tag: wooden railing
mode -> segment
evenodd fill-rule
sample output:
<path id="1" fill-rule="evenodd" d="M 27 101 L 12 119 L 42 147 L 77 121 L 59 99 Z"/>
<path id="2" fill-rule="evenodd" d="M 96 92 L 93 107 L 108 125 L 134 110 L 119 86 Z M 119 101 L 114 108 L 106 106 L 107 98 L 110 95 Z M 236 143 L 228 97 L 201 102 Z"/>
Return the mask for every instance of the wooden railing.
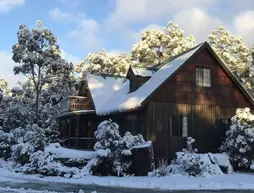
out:
<path id="1" fill-rule="evenodd" d="M 92 150 L 94 145 L 96 141 L 96 139 L 92 137 L 67 137 L 63 139 L 59 142 L 63 147 L 70 148 L 81 149 Z"/>
<path id="2" fill-rule="evenodd" d="M 61 113 L 69 112 L 73 111 L 86 110 L 94 110 L 91 101 L 86 97 L 75 96 L 71 96 L 66 98 L 61 101 Z"/>

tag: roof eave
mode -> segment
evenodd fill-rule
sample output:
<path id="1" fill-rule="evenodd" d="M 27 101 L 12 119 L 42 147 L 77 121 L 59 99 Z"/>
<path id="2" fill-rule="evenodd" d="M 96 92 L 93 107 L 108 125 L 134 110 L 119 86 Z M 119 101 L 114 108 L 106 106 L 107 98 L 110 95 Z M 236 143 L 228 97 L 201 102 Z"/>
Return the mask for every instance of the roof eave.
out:
<path id="1" fill-rule="evenodd" d="M 209 49 L 210 53 L 214 56 L 219 63 L 220 65 L 227 74 L 235 84 L 237 87 L 242 93 L 246 98 L 248 101 L 252 106 L 254 109 L 254 100 L 250 93 L 248 92 L 240 82 L 236 76 L 231 71 L 224 62 L 212 48 L 206 41 L 206 45 L 205 43 L 207 49 Z"/>

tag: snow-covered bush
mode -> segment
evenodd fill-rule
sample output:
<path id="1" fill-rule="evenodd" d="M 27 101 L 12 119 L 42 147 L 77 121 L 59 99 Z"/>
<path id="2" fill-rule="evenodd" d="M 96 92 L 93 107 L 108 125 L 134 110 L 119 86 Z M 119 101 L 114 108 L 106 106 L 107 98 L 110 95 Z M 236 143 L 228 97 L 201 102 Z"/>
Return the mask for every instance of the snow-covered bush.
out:
<path id="1" fill-rule="evenodd" d="M 4 158 L 5 160 L 11 157 L 11 148 L 13 144 L 14 146 L 15 141 L 14 137 L 12 133 L 7 133 L 2 130 L 0 130 L 0 158 Z"/>
<path id="2" fill-rule="evenodd" d="M 28 163 L 30 157 L 33 153 L 38 151 L 41 150 L 43 151 L 44 150 L 45 140 L 44 132 L 38 125 L 34 124 L 33 125 L 29 125 L 24 129 L 18 129 L 14 135 L 16 134 L 17 135 L 21 134 L 20 138 L 18 138 L 17 142 L 18 143 L 13 146 L 12 147 L 12 157 L 14 160 L 15 161 L 19 163 L 24 164 Z M 23 136 L 22 133 L 25 131 L 26 131 Z"/>
<path id="3" fill-rule="evenodd" d="M 39 123 L 41 126 L 45 133 L 45 139 L 46 145 L 48 145 L 52 143 L 58 143 L 60 140 L 60 135 L 59 126 L 56 120 L 56 117 L 59 113 L 60 108 L 59 104 L 53 106 L 51 103 L 46 103 L 45 105 L 41 106 L 40 111 L 40 116 Z"/>
<path id="4" fill-rule="evenodd" d="M 148 176 L 153 177 L 161 177 L 169 175 L 170 173 L 168 161 L 164 159 L 161 159 L 158 164 L 158 165 L 157 169 L 153 170 L 153 171 L 148 173 Z"/>
<path id="5" fill-rule="evenodd" d="M 34 173 L 41 174 L 47 176 L 62 176 L 68 178 L 72 177 L 73 175 L 78 173 L 80 169 L 76 168 L 72 168 L 64 166 L 62 164 L 55 161 L 54 158 L 50 153 L 41 151 L 40 150 L 30 155 L 29 162 L 30 163 L 25 164 L 25 165 L 18 168 L 17 169 L 22 172 L 30 174 L 36 174 Z"/>
<path id="6" fill-rule="evenodd" d="M 5 97 L 5 102 L 4 113 L 2 114 L 3 124 L 4 127 L 6 131 L 10 131 L 15 128 L 21 127 L 25 127 L 29 124 L 33 124 L 35 117 L 35 116 L 34 112 L 32 108 L 32 104 L 30 100 L 23 98 L 17 98 L 9 97 Z"/>
<path id="7" fill-rule="evenodd" d="M 234 165 L 239 168 L 244 168 L 248 169 L 253 161 L 254 157 L 254 115 L 251 113 L 249 108 L 244 108 L 246 109 L 237 109 L 236 114 L 231 120 L 232 124 L 229 129 L 226 133 L 226 138 L 221 147 L 220 148 L 221 151 L 226 153 L 230 156 L 230 160 L 233 164 Z"/>
<path id="8" fill-rule="evenodd" d="M 212 163 L 208 155 L 209 154 L 199 154 L 197 153 L 197 149 L 193 149 L 192 145 L 195 141 L 196 140 L 188 136 L 187 141 L 187 147 L 185 150 L 184 148 L 182 152 L 177 152 L 176 154 L 177 158 L 173 160 L 169 166 L 170 173 L 175 174 L 179 174 L 191 176 L 199 176 L 214 175 L 218 175 L 223 174 L 223 173 L 218 165 Z"/>
<path id="9" fill-rule="evenodd" d="M 131 157 L 132 153 L 131 151 L 134 146 L 140 145 L 145 143 L 144 139 L 143 139 L 142 135 L 133 136 L 130 132 L 125 133 L 124 137 L 121 137 L 119 131 L 119 127 L 116 123 L 111 120 L 106 120 L 99 124 L 98 128 L 95 132 L 95 137 L 97 141 L 94 146 L 94 150 L 98 153 L 98 159 L 96 163 L 92 168 L 93 174 L 98 175 L 110 175 L 121 176 L 125 175 L 130 174 L 131 166 Z"/>
<path id="10" fill-rule="evenodd" d="M 179 152 L 177 153 L 177 157 L 176 159 L 172 161 L 171 165 L 169 167 L 171 173 L 181 173 L 187 175 L 185 174 L 192 176 L 197 176 L 201 175 L 202 171 L 202 165 L 201 158 L 197 153 L 197 149 L 193 149 L 193 147 L 192 146 L 195 141 L 196 140 L 188 136 L 187 141 L 187 149 L 183 149 L 183 152 Z"/>

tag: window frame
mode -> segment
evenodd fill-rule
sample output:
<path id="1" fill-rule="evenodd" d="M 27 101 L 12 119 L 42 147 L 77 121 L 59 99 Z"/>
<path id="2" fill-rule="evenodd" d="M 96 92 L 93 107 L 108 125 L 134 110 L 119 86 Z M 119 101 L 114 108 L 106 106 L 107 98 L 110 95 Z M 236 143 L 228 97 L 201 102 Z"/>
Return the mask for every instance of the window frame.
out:
<path id="1" fill-rule="evenodd" d="M 169 118 L 169 125 L 170 133 L 170 137 L 180 137 L 185 138 L 189 136 L 189 116 L 185 115 L 181 116 L 177 115 L 171 115 Z M 172 123 L 176 121 L 176 124 L 174 124 Z M 178 128 L 175 128 L 176 127 Z"/>
<path id="2" fill-rule="evenodd" d="M 196 66 L 195 71 L 195 78 L 196 86 L 208 88 L 212 87 L 212 69 L 208 67 L 206 67 Z M 210 72 L 206 74 L 205 72 Z M 207 77 L 207 81 L 206 79 Z M 208 76 L 205 76 L 206 75 Z"/>

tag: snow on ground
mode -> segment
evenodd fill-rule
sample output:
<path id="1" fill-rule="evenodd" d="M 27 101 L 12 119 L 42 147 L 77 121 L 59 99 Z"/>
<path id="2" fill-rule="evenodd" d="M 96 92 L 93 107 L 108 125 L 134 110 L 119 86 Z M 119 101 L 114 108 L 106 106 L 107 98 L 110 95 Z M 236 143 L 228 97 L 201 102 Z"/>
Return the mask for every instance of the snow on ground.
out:
<path id="1" fill-rule="evenodd" d="M 40 190 L 39 191 L 37 190 L 28 189 L 20 188 L 21 189 L 7 187 L 0 187 L 0 192 L 5 192 L 20 193 L 58 193 L 54 191 Z"/>
<path id="2" fill-rule="evenodd" d="M 96 157 L 97 155 L 98 154 L 94 151 L 89 151 L 70 149 L 64 148 L 59 145 L 60 144 L 54 143 L 56 144 L 51 144 L 45 148 L 45 152 L 47 153 L 49 152 L 53 154 L 55 158 L 71 158 L 75 159 L 76 158 L 91 159 Z"/>
<path id="3" fill-rule="evenodd" d="M 177 190 L 184 190 L 197 189 L 210 190 L 233 189 L 254 189 L 254 174 L 235 173 L 224 175 L 212 176 L 204 178 L 199 178 L 175 175 L 158 178 L 156 177 L 107 177 L 87 176 L 77 179 L 68 179 L 60 177 L 42 177 L 38 175 L 25 175 L 21 173 L 17 173 L 10 171 L 6 168 L 0 168 L 0 183 L 7 180 L 11 183 L 14 182 L 22 181 L 22 180 L 31 182 L 33 181 L 56 182 L 87 185 L 97 185 L 111 187 L 137 188 L 154 189 Z"/>

